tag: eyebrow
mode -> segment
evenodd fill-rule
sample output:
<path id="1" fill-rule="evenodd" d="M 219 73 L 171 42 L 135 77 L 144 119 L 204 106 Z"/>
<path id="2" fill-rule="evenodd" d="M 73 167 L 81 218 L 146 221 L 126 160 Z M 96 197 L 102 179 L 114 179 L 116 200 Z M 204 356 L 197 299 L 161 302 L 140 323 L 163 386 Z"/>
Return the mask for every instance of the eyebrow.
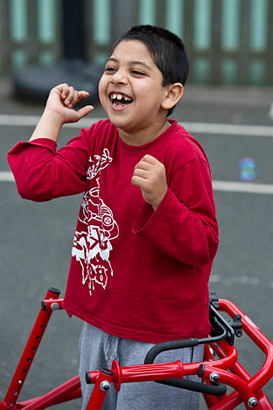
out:
<path id="1" fill-rule="evenodd" d="M 136 60 L 132 61 L 129 61 L 129 64 L 132 65 L 139 65 L 144 67 L 150 71 L 151 71 L 151 67 L 147 64 L 144 62 Z M 118 60 L 116 58 L 112 57 L 111 57 L 105 62 L 107 63 L 112 61 L 113 62 L 118 63 Z"/>

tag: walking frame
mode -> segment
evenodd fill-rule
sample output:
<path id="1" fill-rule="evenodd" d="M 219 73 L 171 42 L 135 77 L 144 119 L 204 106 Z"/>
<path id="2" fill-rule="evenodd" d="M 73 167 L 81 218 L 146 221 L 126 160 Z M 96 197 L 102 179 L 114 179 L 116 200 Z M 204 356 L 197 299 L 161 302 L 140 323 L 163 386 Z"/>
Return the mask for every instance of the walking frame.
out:
<path id="1" fill-rule="evenodd" d="M 272 406 L 262 388 L 273 377 L 273 344 L 251 320 L 232 302 L 224 299 L 218 299 L 215 293 L 210 293 L 210 319 L 212 330 L 209 338 L 199 339 L 194 338 L 182 340 L 166 342 L 155 345 L 148 353 L 143 364 L 125 367 L 120 367 L 115 359 L 111 369 L 92 370 L 86 374 L 86 382 L 95 385 L 87 406 L 86 410 L 100 410 L 111 383 L 118 392 L 124 383 L 152 381 L 185 389 L 197 391 L 203 394 L 208 409 L 215 410 L 232 410 L 242 402 L 246 409 L 273 410 Z M 60 291 L 54 288 L 50 288 L 41 304 L 41 308 L 38 315 L 5 397 L 0 404 L 0 410 L 39 410 L 81 397 L 80 379 L 78 375 L 40 397 L 35 397 L 25 401 L 19 402 L 19 396 L 53 311 L 63 309 Z M 255 375 L 251 376 L 238 360 L 238 352 L 234 345 L 236 337 L 241 337 L 244 332 L 265 355 L 265 360 L 262 366 Z M 153 363 L 156 356 L 163 351 L 187 347 L 193 347 L 204 343 L 204 361 L 200 363 L 190 363 L 184 364 L 179 360 L 173 363 Z M 192 375 L 198 375 L 202 383 L 190 381 L 184 377 Z"/>

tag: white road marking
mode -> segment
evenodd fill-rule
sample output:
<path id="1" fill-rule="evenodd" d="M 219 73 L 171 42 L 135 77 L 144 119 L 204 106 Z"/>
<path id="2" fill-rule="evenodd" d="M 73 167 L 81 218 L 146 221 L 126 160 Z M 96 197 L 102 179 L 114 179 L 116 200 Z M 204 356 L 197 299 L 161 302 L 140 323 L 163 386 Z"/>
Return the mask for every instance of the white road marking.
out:
<path id="1" fill-rule="evenodd" d="M 199 123 L 187 122 L 182 125 L 190 132 L 225 135 L 243 135 L 261 137 L 273 137 L 273 126 L 241 125 L 210 123 Z M 273 184 L 263 184 L 229 181 L 221 181 L 213 180 L 213 187 L 215 191 L 235 192 L 242 193 L 265 194 L 273 195 Z M 0 125 L 11 126 L 35 126 L 41 116 L 21 115 L 10 115 L 0 114 Z M 77 123 L 70 124 L 66 124 L 65 127 L 80 128 L 87 127 L 103 118 L 85 118 Z M 15 180 L 11 172 L 7 171 L 0 171 L 0 182 L 10 182 Z"/>
<path id="2" fill-rule="evenodd" d="M 184 122 L 180 125 L 182 125 L 190 132 L 201 134 L 206 134 L 210 135 L 211 134 L 216 135 L 214 134 L 223 135 L 228 135 L 243 136 L 241 135 L 252 137 L 250 136 L 257 137 L 273 137 L 273 126 L 248 125 L 223 124 L 219 123 L 196 123 Z"/>
<path id="3" fill-rule="evenodd" d="M 1 114 L 0 117 L 0 125 L 7 126 L 35 126 L 39 120 L 40 116 L 20 115 L 15 115 Z"/>
<path id="4" fill-rule="evenodd" d="M 179 123 L 184 126 L 188 131 L 200 134 L 206 134 L 233 135 L 242 135 L 260 137 L 273 137 L 273 126 L 251 125 L 245 125 L 214 123 L 203 123 L 185 122 Z M 7 126 L 36 126 L 36 125 L 40 118 L 40 116 L 23 115 L 12 115 L 0 114 L 0 125 Z M 81 120 L 77 123 L 70 124 L 66 124 L 65 127 L 80 128 L 88 127 L 103 118 L 99 118 L 91 117 L 89 118 L 85 118 Z"/>
<path id="5" fill-rule="evenodd" d="M 15 182 L 14 177 L 12 173 L 13 172 L 7 171 L 0 171 L 0 182 Z"/>
<path id="6" fill-rule="evenodd" d="M 210 277 L 210 283 L 220 283 L 224 285 L 225 286 L 233 286 L 237 284 L 254 286 L 258 286 L 262 284 L 264 284 L 263 283 L 260 278 L 256 277 L 250 277 L 245 275 L 239 276 L 237 276 L 239 275 L 226 277 L 224 278 L 219 275 L 213 273 Z M 270 284 L 270 288 L 272 286 L 271 285 L 272 281 Z"/>
<path id="7" fill-rule="evenodd" d="M 30 115 L 15 115 L 1 114 L 0 117 L 0 125 L 5 126 L 20 126 L 20 127 L 24 126 L 28 127 L 28 126 L 32 127 L 36 126 L 40 118 L 40 116 Z M 102 119 L 103 118 L 99 118 L 92 117 L 88 118 L 85 118 L 76 123 L 66 124 L 64 125 L 65 127 L 80 128 L 88 127 L 94 123 Z"/>
<path id="8" fill-rule="evenodd" d="M 258 194 L 262 194 L 273 195 L 273 184 L 267 184 L 247 183 L 241 182 L 225 181 L 221 181 L 213 180 L 213 187 L 214 191 L 245 193 Z M 8 171 L 0 171 L 0 182 L 14 182 L 14 178 L 12 172 Z"/>
<path id="9" fill-rule="evenodd" d="M 213 180 L 213 189 L 216 191 L 220 191 L 233 192 L 242 193 L 263 194 L 267 194 L 272 195 L 273 193 L 273 184 L 260 184 L 249 182 L 250 183 L 245 182 L 225 181 L 223 181 Z"/>

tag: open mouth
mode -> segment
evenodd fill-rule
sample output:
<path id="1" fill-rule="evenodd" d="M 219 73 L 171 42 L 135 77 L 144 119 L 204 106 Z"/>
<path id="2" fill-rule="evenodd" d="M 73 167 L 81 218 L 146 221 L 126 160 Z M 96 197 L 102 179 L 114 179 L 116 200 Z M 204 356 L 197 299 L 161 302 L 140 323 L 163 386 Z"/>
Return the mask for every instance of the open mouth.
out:
<path id="1" fill-rule="evenodd" d="M 133 101 L 134 100 L 130 97 L 124 94 L 120 93 L 111 93 L 110 96 L 110 100 L 113 106 L 118 107 L 123 107 L 128 105 L 132 103 Z"/>

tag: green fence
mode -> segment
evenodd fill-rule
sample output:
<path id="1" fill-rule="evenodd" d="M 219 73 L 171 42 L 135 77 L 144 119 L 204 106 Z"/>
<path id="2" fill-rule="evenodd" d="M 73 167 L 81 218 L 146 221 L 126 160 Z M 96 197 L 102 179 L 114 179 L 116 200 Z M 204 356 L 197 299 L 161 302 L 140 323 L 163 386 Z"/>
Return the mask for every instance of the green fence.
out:
<path id="1" fill-rule="evenodd" d="M 166 27 L 183 37 L 191 62 L 191 74 L 190 79 L 193 83 L 212 84 L 273 85 L 273 0 L 85 0 L 85 18 L 82 25 L 87 41 L 87 53 L 88 60 L 103 62 L 108 53 L 113 39 L 122 31 L 134 24 L 154 24 Z M 9 76 L 30 64 L 50 64 L 62 58 L 62 0 L 0 0 L 0 75 Z"/>

